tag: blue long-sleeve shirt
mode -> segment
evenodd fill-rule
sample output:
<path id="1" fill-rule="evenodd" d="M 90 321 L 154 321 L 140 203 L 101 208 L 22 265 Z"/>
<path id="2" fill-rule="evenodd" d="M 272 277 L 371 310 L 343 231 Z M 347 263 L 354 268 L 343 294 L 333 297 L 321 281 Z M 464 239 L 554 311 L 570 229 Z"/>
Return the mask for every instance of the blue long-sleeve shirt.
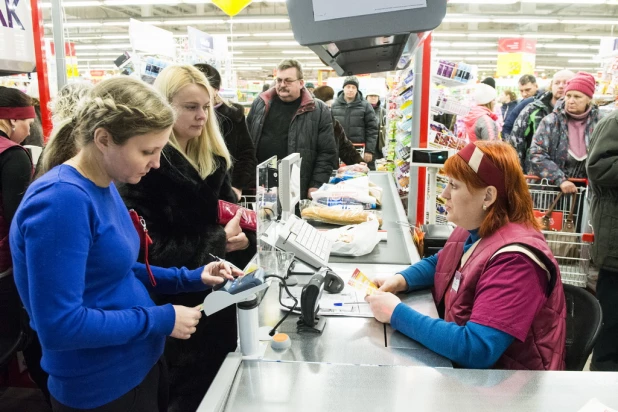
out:
<path id="1" fill-rule="evenodd" d="M 471 322 L 463 326 L 440 319 L 435 319 L 421 314 L 401 302 L 395 309 L 391 318 L 391 326 L 407 336 L 415 340 L 437 353 L 453 361 L 462 366 L 470 368 L 490 368 L 513 342 L 514 337 L 497 329 Z M 409 291 L 433 286 L 436 266 L 438 261 L 438 253 L 413 265 L 400 273 L 406 281 Z M 478 230 L 472 230 L 464 245 L 464 253 L 479 239 Z"/>
<path id="2" fill-rule="evenodd" d="M 172 332 L 175 322 L 175 312 L 172 305 L 155 306 L 147 291 L 152 288 L 144 265 L 136 263 L 139 251 L 139 239 L 126 208 L 113 184 L 106 188 L 99 187 L 69 166 L 61 165 L 34 182 L 29 188 L 14 218 L 10 233 L 15 282 L 23 302 L 30 316 L 32 328 L 38 332 L 43 350 L 42 368 L 50 374 L 48 384 L 50 392 L 58 401 L 73 408 L 86 409 L 95 408 L 118 398 L 140 383 L 162 354 L 166 336 Z M 190 271 L 186 269 L 165 269 L 152 267 L 159 293 L 205 290 L 206 286 L 201 281 L 202 268 Z"/>

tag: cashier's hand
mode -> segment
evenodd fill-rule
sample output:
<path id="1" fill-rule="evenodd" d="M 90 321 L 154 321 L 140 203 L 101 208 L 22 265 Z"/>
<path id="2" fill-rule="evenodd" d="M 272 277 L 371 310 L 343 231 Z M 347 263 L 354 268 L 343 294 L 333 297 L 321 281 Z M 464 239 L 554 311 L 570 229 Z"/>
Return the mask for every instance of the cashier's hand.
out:
<path id="1" fill-rule="evenodd" d="M 175 322 L 173 330 L 170 336 L 179 339 L 189 339 L 196 330 L 196 327 L 202 315 L 201 310 L 201 305 L 193 308 L 177 305 L 173 306 L 175 313 Z"/>
<path id="2" fill-rule="evenodd" d="M 231 267 L 227 262 L 217 261 L 216 262 L 212 262 L 205 266 L 201 276 L 202 282 L 207 285 L 212 286 L 217 285 L 223 283 L 226 279 L 233 281 L 235 277 L 241 276 L 244 273 L 238 269 Z"/>
<path id="3" fill-rule="evenodd" d="M 405 278 L 400 274 L 395 274 L 395 275 L 383 278 L 378 278 L 374 279 L 374 283 L 378 286 L 379 290 L 383 292 L 390 292 L 394 294 L 407 291 L 408 287 Z"/>
<path id="4" fill-rule="evenodd" d="M 369 304 L 374 316 L 379 322 L 386 323 L 390 323 L 392 315 L 396 307 L 401 301 L 399 298 L 391 293 L 376 291 L 372 295 L 368 295 L 364 298 Z"/>

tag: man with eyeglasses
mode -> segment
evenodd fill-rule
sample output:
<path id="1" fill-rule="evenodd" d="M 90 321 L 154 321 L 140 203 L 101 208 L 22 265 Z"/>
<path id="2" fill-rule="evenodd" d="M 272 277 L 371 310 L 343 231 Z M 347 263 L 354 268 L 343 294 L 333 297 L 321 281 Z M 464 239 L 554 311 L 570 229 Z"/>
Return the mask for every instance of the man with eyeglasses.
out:
<path id="1" fill-rule="evenodd" d="M 310 198 L 310 194 L 328 181 L 332 172 L 338 165 L 338 157 L 330 111 L 324 103 L 315 99 L 305 88 L 302 67 L 297 60 L 283 60 L 278 66 L 275 87 L 260 94 L 253 103 L 247 119 L 247 124 L 256 149 L 258 164 L 275 155 L 281 159 L 292 153 L 300 153 L 302 158 L 301 171 L 301 192 L 303 198 Z"/>

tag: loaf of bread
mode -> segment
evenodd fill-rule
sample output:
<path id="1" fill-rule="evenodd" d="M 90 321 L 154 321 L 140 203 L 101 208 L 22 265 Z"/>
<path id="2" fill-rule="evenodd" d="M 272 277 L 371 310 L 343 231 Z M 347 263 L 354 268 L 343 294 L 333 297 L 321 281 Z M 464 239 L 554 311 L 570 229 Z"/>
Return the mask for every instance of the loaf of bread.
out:
<path id="1" fill-rule="evenodd" d="M 301 215 L 304 219 L 320 221 L 326 223 L 340 225 L 360 224 L 367 221 L 370 217 L 371 214 L 378 219 L 380 226 L 382 225 L 382 218 L 370 211 L 360 210 L 343 210 L 334 208 L 319 206 L 309 206 L 301 210 Z"/>

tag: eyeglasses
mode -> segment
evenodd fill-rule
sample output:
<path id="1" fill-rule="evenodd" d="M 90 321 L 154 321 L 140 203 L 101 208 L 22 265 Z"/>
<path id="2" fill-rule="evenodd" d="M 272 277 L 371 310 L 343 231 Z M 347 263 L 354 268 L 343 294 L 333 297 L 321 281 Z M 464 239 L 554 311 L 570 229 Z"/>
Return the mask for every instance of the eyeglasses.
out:
<path id="1" fill-rule="evenodd" d="M 276 82 L 277 84 L 281 84 L 284 83 L 285 85 L 289 85 L 301 79 L 284 79 L 276 78 Z"/>

